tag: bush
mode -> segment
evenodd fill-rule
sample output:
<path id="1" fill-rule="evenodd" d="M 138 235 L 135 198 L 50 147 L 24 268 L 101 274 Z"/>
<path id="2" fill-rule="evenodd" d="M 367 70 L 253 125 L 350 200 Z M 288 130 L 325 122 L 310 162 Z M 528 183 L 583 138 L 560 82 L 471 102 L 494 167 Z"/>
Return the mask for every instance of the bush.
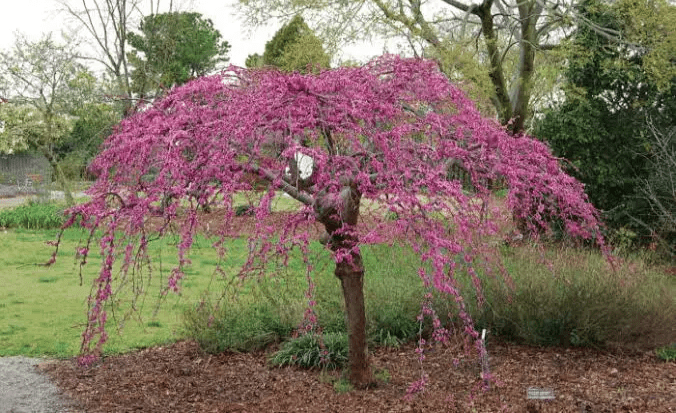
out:
<path id="1" fill-rule="evenodd" d="M 255 213 L 255 208 L 251 205 L 239 205 L 234 208 L 235 213 L 235 216 L 253 216 Z"/>
<path id="2" fill-rule="evenodd" d="M 667 362 L 676 361 L 676 343 L 674 343 L 669 346 L 665 346 L 660 348 L 656 350 L 656 355 L 661 359 Z"/>
<path id="3" fill-rule="evenodd" d="M 346 333 L 326 333 L 321 335 L 310 333 L 286 341 L 282 346 L 270 359 L 271 364 L 277 366 L 297 366 L 305 368 L 323 368 L 332 370 L 342 368 L 347 364 L 348 358 L 348 338 Z"/>
<path id="4" fill-rule="evenodd" d="M 249 280 L 241 287 L 239 298 L 229 299 L 217 308 L 204 302 L 186 313 L 184 318 L 186 333 L 200 344 L 208 352 L 219 352 L 224 350 L 252 351 L 291 337 L 293 331 L 301 324 L 306 304 L 304 296 L 306 282 L 301 275 L 304 270 L 299 268 L 296 273 L 291 267 L 288 274 L 279 273 L 273 278 Z M 369 341 L 375 345 L 397 346 L 414 338 L 419 329 L 416 317 L 420 311 L 420 301 L 424 290 L 407 254 L 397 248 L 371 246 L 364 258 L 370 267 L 369 276 L 366 278 L 367 332 Z M 346 334 L 346 320 L 340 283 L 332 274 L 333 266 L 328 257 L 318 258 L 317 268 L 323 268 L 315 274 L 315 309 L 319 325 L 325 334 Z M 327 259 L 327 266 L 320 260 Z M 385 259 L 382 254 L 391 254 Z"/>
<path id="5" fill-rule="evenodd" d="M 509 340 L 536 345 L 609 346 L 614 345 L 650 347 L 655 348 L 676 341 L 676 284 L 663 274 L 649 269 L 640 261 L 617 264 L 615 271 L 599 252 L 572 249 L 539 248 L 526 245 L 518 247 L 505 247 L 502 253 L 507 268 L 514 279 L 515 290 L 510 290 L 500 278 L 480 274 L 487 303 L 483 308 L 477 308 L 469 279 L 461 275 L 457 278 L 463 285 L 467 304 L 478 329 L 486 328 L 493 334 Z M 225 350 L 246 351 L 259 349 L 288 339 L 300 324 L 305 307 L 303 275 L 300 269 L 273 279 L 256 280 L 245 286 L 245 299 L 231 300 L 215 312 L 206 304 L 190 312 L 186 318 L 188 335 L 194 337 L 207 351 L 217 352 Z M 416 320 L 425 291 L 415 270 L 418 264 L 404 248 L 387 246 L 370 246 L 365 249 L 364 259 L 370 270 L 365 280 L 368 341 L 375 346 L 397 346 L 416 339 L 421 327 Z M 315 311 L 324 336 L 346 335 L 346 322 L 340 284 L 331 273 L 332 267 L 317 259 L 316 268 L 324 268 L 315 275 Z M 451 297 L 434 294 L 432 305 L 443 324 L 451 330 L 462 323 L 457 317 L 456 303 Z M 288 345 L 286 357 L 299 356 L 301 349 L 319 351 L 307 341 Z M 421 332 L 426 339 L 432 330 L 427 316 Z M 551 271 L 541 264 L 543 259 L 551 264 Z"/>
<path id="6" fill-rule="evenodd" d="M 31 202 L 31 203 L 11 209 L 0 210 L 0 227 L 11 228 L 40 229 L 51 229 L 60 228 L 64 221 L 64 208 L 57 204 L 49 202 L 44 203 L 40 202 Z"/>
<path id="7" fill-rule="evenodd" d="M 419 258 L 412 259 L 412 252 L 403 247 L 369 246 L 363 256 L 365 267 L 369 268 L 364 287 L 368 341 L 376 345 L 387 346 L 399 346 L 415 338 L 419 330 L 419 324 L 416 319 L 421 310 L 421 300 L 424 294 L 424 290 L 414 264 Z M 327 333 L 347 332 L 343 298 L 339 281 L 334 277 L 322 277 L 317 284 L 316 299 L 317 303 L 316 312 L 322 330 Z"/>
<path id="8" fill-rule="evenodd" d="M 517 289 L 510 293 L 496 282 L 486 281 L 485 293 L 488 304 L 482 310 L 476 310 L 476 319 L 480 325 L 505 338 L 536 345 L 605 346 L 609 345 L 654 347 L 674 339 L 676 320 L 676 303 L 674 292 L 676 288 L 664 275 L 646 268 L 639 263 L 616 264 L 615 270 L 599 253 L 561 250 L 545 258 L 551 260 L 553 271 L 543 271 L 532 258 L 538 254 L 536 250 L 525 247 L 511 252 L 507 259 Z"/>
<path id="9" fill-rule="evenodd" d="M 89 160 L 86 153 L 75 151 L 67 154 L 59 163 L 59 165 L 64 175 L 67 180 L 76 181 L 87 180 L 85 179 L 91 178 L 87 173 L 87 167 Z"/>
<path id="10" fill-rule="evenodd" d="M 676 126 L 660 128 L 650 121 L 648 124 L 652 137 L 651 141 L 653 156 L 650 163 L 650 176 L 642 182 L 640 194 L 650 207 L 643 217 L 631 217 L 634 221 L 638 223 L 652 234 L 653 248 L 676 263 Z"/>
<path id="11" fill-rule="evenodd" d="M 419 330 L 419 324 L 416 319 L 420 311 L 420 302 L 422 295 L 422 288 L 419 288 L 420 280 L 408 278 L 409 285 L 397 291 L 395 286 L 386 287 L 384 283 L 380 283 L 376 280 L 371 281 L 365 289 L 367 332 L 369 342 L 376 345 L 383 346 L 397 347 L 415 338 Z M 343 299 L 338 285 L 334 292 L 322 291 L 318 293 L 316 311 L 319 324 L 325 333 L 343 333 L 347 331 Z M 337 279 L 334 284 L 338 284 Z"/>
<path id="12" fill-rule="evenodd" d="M 298 324 L 298 320 L 289 319 L 281 316 L 274 307 L 264 302 L 254 303 L 233 301 L 214 310 L 212 306 L 202 303 L 184 314 L 184 326 L 186 334 L 196 340 L 205 351 L 215 354 L 228 350 L 242 352 L 262 349 L 273 343 L 277 343 L 290 336 Z"/>

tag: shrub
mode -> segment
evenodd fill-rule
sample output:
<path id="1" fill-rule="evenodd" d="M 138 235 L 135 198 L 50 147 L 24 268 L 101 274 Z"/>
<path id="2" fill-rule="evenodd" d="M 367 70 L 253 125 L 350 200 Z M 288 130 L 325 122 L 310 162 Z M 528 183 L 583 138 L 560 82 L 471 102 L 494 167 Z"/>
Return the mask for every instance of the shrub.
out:
<path id="1" fill-rule="evenodd" d="M 254 206 L 250 205 L 239 205 L 234 208 L 235 213 L 235 216 L 253 216 L 255 212 Z"/>
<path id="2" fill-rule="evenodd" d="M 64 208 L 57 204 L 49 202 L 44 203 L 40 202 L 31 202 L 31 203 L 11 209 L 0 210 L 0 227 L 11 228 L 40 229 L 51 229 L 60 228 L 64 222 Z"/>
<path id="3" fill-rule="evenodd" d="M 307 286 L 300 267 L 296 271 L 291 268 L 285 272 L 277 272 L 275 277 L 247 281 L 238 298 L 228 299 L 215 310 L 213 305 L 204 303 L 187 312 L 184 318 L 186 333 L 200 343 L 207 352 L 219 352 L 225 350 L 252 351 L 291 337 L 292 333 L 301 323 L 306 305 L 303 295 Z M 419 327 L 416 317 L 420 311 L 420 299 L 424 293 L 412 264 L 411 256 L 403 248 L 383 246 L 368 246 L 365 260 L 372 270 L 366 280 L 365 292 L 367 305 L 367 331 L 369 342 L 376 345 L 398 346 L 416 337 Z M 315 275 L 315 311 L 320 329 L 327 334 L 345 334 L 347 330 L 344 304 L 341 297 L 339 280 L 329 272 L 333 269 L 326 256 L 319 256 L 314 260 L 318 270 Z"/>
<path id="4" fill-rule="evenodd" d="M 376 345 L 389 346 L 398 346 L 414 339 L 419 329 L 419 323 L 415 320 L 421 309 L 420 301 L 425 293 L 415 269 L 420 260 L 413 257 L 413 252 L 400 246 L 372 245 L 365 249 L 364 261 L 369 270 L 365 280 L 364 290 L 366 306 L 367 335 L 370 342 Z M 316 310 L 319 324 L 325 333 L 346 332 L 346 320 L 340 290 L 340 282 L 333 276 L 317 279 L 316 303 Z"/>
<path id="5" fill-rule="evenodd" d="M 76 151 L 67 154 L 59 163 L 59 165 L 66 179 L 73 181 L 80 181 L 87 178 L 87 164 L 90 159 L 88 159 L 88 155 L 82 152 Z"/>
<path id="6" fill-rule="evenodd" d="M 541 248 L 526 245 L 518 247 L 505 247 L 502 252 L 507 266 L 514 279 L 514 291 L 498 278 L 479 273 L 487 303 L 481 308 L 477 308 L 469 277 L 458 276 L 467 294 L 465 300 L 479 329 L 486 328 L 493 334 L 509 340 L 538 345 L 606 346 L 613 345 L 657 347 L 674 341 L 676 332 L 667 326 L 676 326 L 676 285 L 663 274 L 651 270 L 639 261 L 618 264 L 614 271 L 600 253 L 586 250 Z M 245 351 L 254 350 L 287 339 L 300 324 L 305 305 L 303 299 L 304 279 L 296 274 L 288 274 L 280 279 L 257 280 L 245 299 L 233 300 L 214 313 L 203 306 L 197 315 L 193 310 L 189 332 L 207 351 L 216 352 L 226 350 Z M 414 269 L 418 264 L 405 249 L 394 246 L 368 246 L 363 257 L 371 270 L 365 280 L 368 341 L 375 346 L 397 346 L 416 339 L 421 327 L 416 319 L 421 310 L 420 301 L 425 292 Z M 331 275 L 329 266 L 316 274 L 315 309 L 319 325 L 325 335 L 346 334 L 346 322 L 339 281 Z M 432 304 L 443 325 L 454 332 L 454 325 L 461 325 L 454 301 L 435 293 Z M 422 331 L 426 339 L 432 331 L 430 318 L 426 316 Z M 538 260 L 551 263 L 551 270 L 546 270 Z M 324 265 L 317 260 L 317 267 Z"/>
<path id="7" fill-rule="evenodd" d="M 253 351 L 262 349 L 273 343 L 281 342 L 284 338 L 289 337 L 298 324 L 298 320 L 291 320 L 281 316 L 274 307 L 265 302 L 254 303 L 234 301 L 215 309 L 204 302 L 184 314 L 184 326 L 186 334 L 196 340 L 205 351 L 215 354 L 228 350 L 233 351 Z"/>
<path id="8" fill-rule="evenodd" d="M 326 333 L 322 335 L 311 333 L 287 340 L 282 346 L 270 359 L 271 364 L 277 366 L 297 366 L 305 368 L 323 368 L 332 370 L 342 368 L 347 364 L 348 358 L 348 338 L 346 333 Z"/>
<path id="9" fill-rule="evenodd" d="M 539 251 L 527 247 L 511 251 L 507 259 L 517 288 L 511 292 L 492 280 L 485 281 L 485 293 L 488 304 L 482 310 L 476 310 L 479 324 L 506 338 L 537 345 L 603 346 L 611 345 L 632 346 L 654 346 L 673 340 L 675 332 L 671 326 L 676 326 L 676 303 L 673 284 L 657 271 L 651 271 L 639 263 L 616 264 L 615 270 L 597 253 L 570 250 L 551 251 L 545 259 L 551 261 L 553 271 L 542 270 L 534 261 Z"/>
<path id="10" fill-rule="evenodd" d="M 631 217 L 635 222 L 639 223 L 650 232 L 653 243 L 653 249 L 661 252 L 663 256 L 667 257 L 676 263 L 676 126 L 659 128 L 651 120 L 648 124 L 652 137 L 651 142 L 653 156 L 650 162 L 650 176 L 641 183 L 640 195 L 650 207 L 643 217 Z"/>
<path id="11" fill-rule="evenodd" d="M 661 359 L 667 362 L 674 361 L 676 361 L 676 343 L 674 343 L 669 346 L 665 346 L 658 349 L 656 351 L 657 356 Z"/>

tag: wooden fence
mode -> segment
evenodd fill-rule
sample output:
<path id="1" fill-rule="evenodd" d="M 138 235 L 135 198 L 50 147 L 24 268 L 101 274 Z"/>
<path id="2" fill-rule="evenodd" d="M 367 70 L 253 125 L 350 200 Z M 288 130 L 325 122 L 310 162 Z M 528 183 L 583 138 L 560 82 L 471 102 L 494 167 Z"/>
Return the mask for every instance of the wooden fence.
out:
<path id="1" fill-rule="evenodd" d="M 39 154 L 33 153 L 23 153 L 21 154 L 12 154 L 10 155 L 0 154 L 0 184 L 6 185 L 17 186 L 37 185 L 51 183 L 51 169 L 49 164 L 45 157 Z"/>

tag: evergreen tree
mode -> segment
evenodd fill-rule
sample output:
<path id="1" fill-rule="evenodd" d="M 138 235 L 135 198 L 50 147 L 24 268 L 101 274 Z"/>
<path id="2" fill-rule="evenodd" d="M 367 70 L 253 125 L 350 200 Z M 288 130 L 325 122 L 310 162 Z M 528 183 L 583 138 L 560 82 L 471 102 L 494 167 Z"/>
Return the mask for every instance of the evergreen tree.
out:
<path id="1" fill-rule="evenodd" d="M 203 18 L 200 13 L 174 12 L 151 15 L 144 18 L 139 27 L 140 33 L 128 33 L 129 44 L 137 50 L 130 53 L 129 60 L 134 67 L 132 75 L 132 90 L 142 95 L 154 90 L 167 89 L 184 83 L 192 78 L 203 76 L 213 71 L 219 64 L 228 60 L 227 54 L 230 48 L 229 42 L 221 40 L 221 33 L 214 28 L 211 20 Z"/>
<path id="2" fill-rule="evenodd" d="M 292 19 L 279 29 L 271 40 L 266 43 L 264 55 L 253 54 L 249 56 L 246 63 L 247 67 L 273 66 L 288 72 L 297 71 L 301 73 L 306 73 L 309 66 L 329 69 L 331 59 L 324 49 L 322 42 L 299 14 Z"/>
<path id="3" fill-rule="evenodd" d="M 637 231 L 644 231 L 636 220 L 649 222 L 651 218 L 645 199 L 639 194 L 642 183 L 651 173 L 651 138 L 646 123 L 648 119 L 655 119 L 659 126 L 676 123 L 676 78 L 672 78 L 668 85 L 660 84 L 646 64 L 652 50 L 639 44 L 617 43 L 587 26 L 580 26 L 572 40 L 572 51 L 566 71 L 565 101 L 550 110 L 536 125 L 536 136 L 550 144 L 556 154 L 569 160 L 573 166 L 569 171 L 586 185 L 586 191 L 594 205 L 606 212 L 606 219 L 612 227 L 630 226 Z M 621 33 L 630 33 L 633 22 L 624 18 L 620 7 L 590 0 L 581 5 L 580 10 L 590 21 Z"/>

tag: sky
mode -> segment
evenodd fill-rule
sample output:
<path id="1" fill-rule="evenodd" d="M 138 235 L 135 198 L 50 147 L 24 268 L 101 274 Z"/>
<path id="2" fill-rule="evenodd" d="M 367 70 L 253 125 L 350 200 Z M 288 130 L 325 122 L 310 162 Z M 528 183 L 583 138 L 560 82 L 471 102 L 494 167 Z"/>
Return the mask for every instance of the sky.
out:
<path id="1" fill-rule="evenodd" d="M 231 45 L 230 56 L 230 63 L 240 66 L 244 66 L 245 59 L 249 54 L 258 53 L 262 54 L 266 43 L 280 27 L 281 23 L 273 24 L 253 30 L 243 25 L 243 20 L 236 15 L 236 11 L 233 7 L 237 0 L 185 0 L 192 5 L 191 11 L 196 11 L 213 21 L 214 26 Z M 4 0 L 0 10 L 0 50 L 8 50 L 14 42 L 15 32 L 19 31 L 33 40 L 37 40 L 42 33 L 51 32 L 59 33 L 67 23 L 67 16 L 58 12 L 59 4 L 54 0 Z M 366 61 L 375 56 L 381 54 L 383 49 L 382 45 L 361 44 L 345 49 L 342 58 Z M 73 5 L 79 1 L 71 1 Z"/>

